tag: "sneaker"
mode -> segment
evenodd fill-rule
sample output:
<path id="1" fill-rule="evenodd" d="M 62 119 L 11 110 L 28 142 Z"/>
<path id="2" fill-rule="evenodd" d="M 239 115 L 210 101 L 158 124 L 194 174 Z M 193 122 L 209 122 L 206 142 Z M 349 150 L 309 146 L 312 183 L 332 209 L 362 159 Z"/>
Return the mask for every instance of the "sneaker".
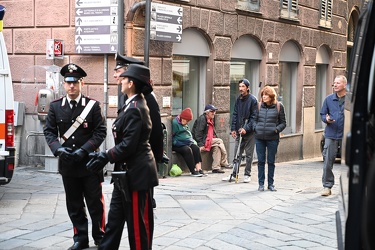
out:
<path id="1" fill-rule="evenodd" d="M 272 192 L 277 191 L 274 185 L 270 185 L 269 187 L 268 185 L 268 190 L 272 191 L 274 191 Z"/>
<path id="2" fill-rule="evenodd" d="M 245 177 L 244 175 L 244 179 L 243 182 L 245 183 L 249 183 L 251 181 L 251 177 L 246 175 Z"/>
<path id="3" fill-rule="evenodd" d="M 207 176 L 203 171 L 201 168 L 198 172 L 200 172 L 198 173 L 203 175 L 201 176 Z"/>
<path id="4" fill-rule="evenodd" d="M 231 176 L 233 175 L 229 175 L 229 176 L 222 178 L 222 181 L 228 181 L 232 179 L 230 178 L 234 179 L 235 178 Z"/>
<path id="5" fill-rule="evenodd" d="M 224 173 L 226 172 L 220 169 L 214 169 L 213 171 L 212 169 L 212 173 Z"/>
<path id="6" fill-rule="evenodd" d="M 264 191 L 264 185 L 259 185 L 258 190 L 259 191 Z"/>
<path id="7" fill-rule="evenodd" d="M 324 188 L 322 192 L 321 191 L 321 196 L 327 196 L 331 195 L 331 189 L 329 188 Z"/>
<path id="8" fill-rule="evenodd" d="M 195 171 L 191 173 L 191 176 L 197 177 L 201 177 L 204 175 L 198 172 L 199 171 Z"/>

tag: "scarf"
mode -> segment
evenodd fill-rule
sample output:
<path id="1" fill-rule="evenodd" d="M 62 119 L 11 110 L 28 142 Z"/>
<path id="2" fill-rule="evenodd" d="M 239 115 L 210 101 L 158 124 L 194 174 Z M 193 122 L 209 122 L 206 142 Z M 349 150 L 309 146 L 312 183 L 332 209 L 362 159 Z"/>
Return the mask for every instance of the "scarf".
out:
<path id="1" fill-rule="evenodd" d="M 207 135 L 205 143 L 205 149 L 206 151 L 210 151 L 211 149 L 212 144 L 212 140 L 214 137 L 214 127 L 213 120 L 211 119 L 207 119 L 207 123 L 208 127 Z"/>

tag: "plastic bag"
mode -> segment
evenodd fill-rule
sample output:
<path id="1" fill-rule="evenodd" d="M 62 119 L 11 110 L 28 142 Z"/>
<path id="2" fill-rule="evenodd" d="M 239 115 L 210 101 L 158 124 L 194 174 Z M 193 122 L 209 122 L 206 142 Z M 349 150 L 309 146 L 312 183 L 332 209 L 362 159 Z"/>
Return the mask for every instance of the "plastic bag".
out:
<path id="1" fill-rule="evenodd" d="M 179 176 L 182 174 L 182 170 L 181 169 L 177 164 L 173 164 L 170 170 L 169 175 L 174 177 Z"/>

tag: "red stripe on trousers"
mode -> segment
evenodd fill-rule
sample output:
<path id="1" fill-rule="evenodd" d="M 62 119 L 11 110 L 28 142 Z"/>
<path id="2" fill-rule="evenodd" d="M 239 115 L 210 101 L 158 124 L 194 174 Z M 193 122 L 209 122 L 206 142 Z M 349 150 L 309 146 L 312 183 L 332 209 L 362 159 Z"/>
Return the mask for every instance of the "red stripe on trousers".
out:
<path id="1" fill-rule="evenodd" d="M 145 205 L 144 212 L 144 222 L 147 235 L 148 242 L 148 246 L 150 246 L 150 233 L 149 216 L 149 201 L 148 197 L 149 193 L 146 193 Z"/>
<path id="2" fill-rule="evenodd" d="M 134 236 L 135 246 L 136 244 L 136 249 L 141 249 L 141 241 L 139 223 L 139 215 L 138 211 L 139 203 L 138 205 L 139 200 L 138 193 L 137 191 L 133 191 L 132 194 L 132 202 L 133 218 Z"/>
<path id="3" fill-rule="evenodd" d="M 105 232 L 105 228 L 106 214 L 106 209 L 104 196 L 102 191 L 101 203 L 102 201 L 103 209 L 102 220 L 101 224 L 101 228 L 103 232 Z M 100 185 L 102 188 L 102 183 Z"/>

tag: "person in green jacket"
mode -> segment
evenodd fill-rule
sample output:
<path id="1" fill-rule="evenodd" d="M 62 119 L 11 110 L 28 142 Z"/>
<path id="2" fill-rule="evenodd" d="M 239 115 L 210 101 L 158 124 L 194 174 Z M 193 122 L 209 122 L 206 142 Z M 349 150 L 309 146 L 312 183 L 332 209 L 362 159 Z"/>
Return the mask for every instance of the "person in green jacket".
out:
<path id="1" fill-rule="evenodd" d="M 176 118 L 172 120 L 172 150 L 182 155 L 190 171 L 192 176 L 199 177 L 204 175 L 201 165 L 202 160 L 201 156 L 200 149 L 196 142 L 193 138 L 190 130 L 189 129 L 188 122 L 193 119 L 193 114 L 191 108 L 185 108 Z"/>

